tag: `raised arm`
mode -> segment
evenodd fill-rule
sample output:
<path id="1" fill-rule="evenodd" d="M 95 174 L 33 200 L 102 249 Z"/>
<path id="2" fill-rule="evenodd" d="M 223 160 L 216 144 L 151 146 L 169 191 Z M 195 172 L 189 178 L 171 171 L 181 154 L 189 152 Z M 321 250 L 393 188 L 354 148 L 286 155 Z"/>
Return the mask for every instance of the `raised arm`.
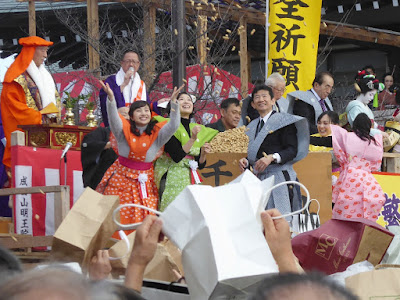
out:
<path id="1" fill-rule="evenodd" d="M 180 124 L 180 106 L 177 100 L 177 96 L 183 88 L 184 86 L 183 84 L 179 89 L 175 88 L 173 93 L 171 97 L 171 107 L 170 120 L 166 125 L 161 128 L 156 140 L 150 148 L 148 152 L 148 156 L 146 156 L 146 161 L 153 161 L 156 154 L 159 148 L 166 144 L 174 134 L 178 128 Z"/>
<path id="2" fill-rule="evenodd" d="M 111 130 L 112 132 L 118 141 L 124 137 L 123 132 L 123 126 L 122 121 L 119 116 L 116 103 L 115 100 L 114 94 L 108 83 L 105 84 L 101 81 L 99 81 L 102 86 L 103 90 L 107 93 L 107 112 Z"/>

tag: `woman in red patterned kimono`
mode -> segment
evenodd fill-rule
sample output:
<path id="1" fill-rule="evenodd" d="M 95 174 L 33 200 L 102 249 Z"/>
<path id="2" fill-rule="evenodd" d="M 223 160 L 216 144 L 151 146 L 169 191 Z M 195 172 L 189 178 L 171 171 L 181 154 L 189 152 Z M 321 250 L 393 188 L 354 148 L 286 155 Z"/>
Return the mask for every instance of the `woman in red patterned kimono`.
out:
<path id="1" fill-rule="evenodd" d="M 155 182 L 154 184 L 153 162 L 166 142 L 171 138 L 180 125 L 180 112 L 176 97 L 183 87 L 177 90 L 176 87 L 171 97 L 171 117 L 169 122 L 158 122 L 151 119 L 151 111 L 147 101 L 137 101 L 132 104 L 129 111 L 129 121 L 118 114 L 113 93 L 109 86 L 101 83 L 108 96 L 107 101 L 107 110 L 111 131 L 115 138 L 118 144 L 118 151 L 119 157 L 115 162 L 106 172 L 96 190 L 105 195 L 118 195 L 120 198 L 120 204 L 137 204 L 146 206 L 153 209 L 157 209 L 158 199 L 158 192 Z M 125 224 L 141 222 L 150 212 L 140 209 L 128 207 L 121 210 L 120 215 L 121 223 Z M 113 237 L 118 237 L 115 233 Z M 128 235 L 131 231 L 126 232 Z"/>
<path id="2" fill-rule="evenodd" d="M 341 166 L 341 171 L 337 182 L 333 190 L 332 199 L 335 204 L 333 210 L 333 218 L 341 217 L 344 218 L 365 218 L 374 221 L 376 221 L 381 209 L 385 202 L 385 197 L 381 187 L 374 177 L 371 172 L 378 170 L 381 164 L 383 152 L 382 139 L 382 134 L 377 134 L 372 137 L 370 134 L 371 122 L 370 118 L 364 113 L 360 113 L 355 119 L 353 125 L 353 132 L 348 132 L 344 129 L 335 125 L 331 125 L 332 134 L 333 150 Z"/>

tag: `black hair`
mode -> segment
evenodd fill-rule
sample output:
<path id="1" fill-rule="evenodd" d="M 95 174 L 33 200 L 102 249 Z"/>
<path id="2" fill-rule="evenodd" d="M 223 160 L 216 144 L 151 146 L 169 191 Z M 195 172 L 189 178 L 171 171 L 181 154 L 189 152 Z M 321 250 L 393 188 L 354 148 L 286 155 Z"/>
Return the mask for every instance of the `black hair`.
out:
<path id="1" fill-rule="evenodd" d="M 332 111 L 326 111 L 322 113 L 321 113 L 317 119 L 317 123 L 318 122 L 326 115 L 328 115 L 329 118 L 331 123 L 335 125 L 338 125 L 339 123 L 339 116 L 336 112 Z"/>
<path id="2" fill-rule="evenodd" d="M 188 95 L 192 101 L 192 99 L 192 98 L 190 94 L 186 92 L 183 92 L 179 93 L 176 99 L 180 99 L 178 98 L 182 95 Z M 171 102 L 170 100 L 166 108 L 166 110 L 167 114 L 170 115 L 171 106 Z M 191 114 L 189 116 L 189 120 L 192 119 L 195 113 L 194 110 L 194 103 L 192 102 L 193 104 L 193 110 Z"/>
<path id="3" fill-rule="evenodd" d="M 327 277 L 320 273 L 313 272 L 311 273 L 306 273 L 302 274 L 294 273 L 280 273 L 266 278 L 259 286 L 255 294 L 250 297 L 250 300 L 274 300 L 281 299 L 282 293 L 301 292 L 295 289 L 307 289 L 315 292 L 316 300 L 317 297 L 322 299 L 324 294 L 328 298 L 351 300 L 355 300 L 359 299 L 348 290 Z M 297 298 L 293 293 L 293 299 Z"/>
<path id="4" fill-rule="evenodd" d="M 130 288 L 128 288 L 120 284 L 107 281 L 103 280 L 90 281 L 91 293 L 91 299 L 102 299 L 125 300 L 144 300 L 144 298 L 136 291 Z"/>
<path id="5" fill-rule="evenodd" d="M 382 83 L 384 83 L 385 79 L 387 76 L 391 76 L 393 79 L 393 84 L 394 82 L 394 75 L 390 72 L 385 73 L 382 77 Z"/>
<path id="6" fill-rule="evenodd" d="M 372 74 L 373 76 L 376 72 L 376 71 L 374 67 L 372 66 L 374 65 L 367 65 L 363 67 L 362 70 L 371 69 L 372 70 L 374 74 Z"/>
<path id="7" fill-rule="evenodd" d="M 333 80 L 333 76 L 330 72 L 326 71 L 322 71 L 324 72 L 317 73 L 313 81 L 312 86 L 314 86 L 316 82 L 317 83 L 320 85 L 322 85 L 324 81 L 324 77 L 327 76 L 331 77 Z"/>
<path id="8" fill-rule="evenodd" d="M 151 113 L 151 109 L 149 103 L 146 101 L 140 100 L 132 103 L 129 110 L 129 115 L 130 119 L 129 120 L 131 127 L 131 132 L 137 136 L 140 136 L 141 134 L 132 118 L 133 118 L 133 114 L 135 110 L 145 106 L 148 106 Z M 152 119 L 148 124 L 144 132 L 148 135 L 150 135 L 151 134 L 154 127 L 157 122 L 156 120 Z"/>
<path id="9" fill-rule="evenodd" d="M 378 90 L 379 88 L 379 82 L 375 77 L 375 76 L 370 74 L 364 69 L 357 73 L 355 77 L 356 85 L 356 90 L 358 86 L 358 91 L 364 94 L 370 91 L 375 89 Z"/>
<path id="10" fill-rule="evenodd" d="M 238 99 L 236 98 L 228 98 L 224 100 L 223 100 L 220 105 L 220 109 L 222 109 L 227 110 L 230 105 L 233 104 L 236 106 L 240 106 L 240 103 Z"/>
<path id="11" fill-rule="evenodd" d="M 256 93 L 262 90 L 267 91 L 268 91 L 269 94 L 272 100 L 274 97 L 274 96 L 272 88 L 264 84 L 259 84 L 261 85 L 256 85 L 254 89 L 253 88 L 252 96 L 250 100 L 250 103 L 254 101 L 254 97 Z"/>
<path id="12" fill-rule="evenodd" d="M 394 95 L 395 93 L 395 99 L 397 104 L 400 105 L 400 85 L 398 84 L 393 84 L 389 89 L 389 91 L 393 93 Z"/>
<path id="13" fill-rule="evenodd" d="M 353 122 L 353 126 L 352 127 L 353 131 L 361 140 L 365 141 L 369 141 L 370 144 L 372 139 L 373 142 L 374 140 L 375 145 L 377 144 L 375 138 L 370 135 L 370 131 L 372 123 L 369 117 L 364 113 L 359 113 Z"/>
<path id="14" fill-rule="evenodd" d="M 141 61 L 141 57 L 140 57 L 139 53 L 131 49 L 127 49 L 129 50 L 124 51 L 121 57 L 120 61 L 123 61 L 126 54 L 129 53 L 134 53 L 138 56 L 139 62 Z"/>

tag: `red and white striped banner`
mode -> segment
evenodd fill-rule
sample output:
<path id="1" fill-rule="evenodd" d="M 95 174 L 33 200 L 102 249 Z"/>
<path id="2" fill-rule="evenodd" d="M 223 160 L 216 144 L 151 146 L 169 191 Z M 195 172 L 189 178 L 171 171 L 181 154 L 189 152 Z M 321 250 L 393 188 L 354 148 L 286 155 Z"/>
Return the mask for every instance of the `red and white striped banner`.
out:
<path id="1" fill-rule="evenodd" d="M 64 184 L 64 161 L 60 161 L 62 150 L 21 146 L 12 146 L 12 160 L 13 182 L 14 187 L 50 186 L 57 185 Z M 13 209 L 15 232 L 18 234 L 31 234 L 35 236 L 54 235 L 54 193 L 48 193 L 46 194 L 37 194 L 15 195 Z M 70 191 L 71 207 L 84 190 L 82 178 L 81 151 L 68 151 L 67 170 L 67 183 L 70 187 Z"/>

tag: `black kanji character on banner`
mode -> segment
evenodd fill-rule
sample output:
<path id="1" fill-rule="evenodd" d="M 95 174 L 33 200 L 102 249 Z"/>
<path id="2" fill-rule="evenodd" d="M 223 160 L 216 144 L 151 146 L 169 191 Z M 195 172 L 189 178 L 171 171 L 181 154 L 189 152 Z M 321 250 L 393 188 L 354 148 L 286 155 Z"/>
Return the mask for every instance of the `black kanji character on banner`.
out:
<path id="1" fill-rule="evenodd" d="M 27 177 L 26 176 L 22 176 L 22 178 L 20 180 L 20 186 L 28 186 L 27 181 Z"/>
<path id="2" fill-rule="evenodd" d="M 287 29 L 285 25 L 280 23 L 276 24 L 284 30 L 273 31 L 275 32 L 272 32 L 276 35 L 275 39 L 272 42 L 272 44 L 276 42 L 277 46 L 276 45 L 276 49 L 279 53 L 279 51 L 284 49 L 290 45 L 291 41 L 292 39 L 293 41 L 293 55 L 296 55 L 297 51 L 298 41 L 299 38 L 306 38 L 304 37 L 306 36 L 301 34 L 297 35 L 292 34 L 292 31 L 300 29 L 300 26 L 299 26 L 295 24 L 289 29 Z M 281 44 L 284 43 L 283 45 Z"/>
<path id="3" fill-rule="evenodd" d="M 219 186 L 220 184 L 220 176 L 226 176 L 231 177 L 234 175 L 229 171 L 221 171 L 220 169 L 221 167 L 226 165 L 226 162 L 221 160 L 212 165 L 204 167 L 206 168 L 213 169 L 214 169 L 214 172 L 204 173 L 202 173 L 202 177 L 203 176 L 206 178 L 213 176 L 215 176 L 215 186 Z"/>
<path id="4" fill-rule="evenodd" d="M 27 202 L 25 197 L 24 196 L 21 202 L 20 200 L 20 206 L 25 207 L 23 206 L 28 207 L 28 204 L 30 203 Z"/>
<path id="5" fill-rule="evenodd" d="M 28 225 L 28 219 L 24 219 L 22 220 L 22 224 L 21 228 L 29 228 Z"/>
<path id="6" fill-rule="evenodd" d="M 28 208 L 21 208 L 20 211 L 20 215 L 23 217 L 27 218 L 28 216 Z"/>
<path id="7" fill-rule="evenodd" d="M 297 15 L 293 15 L 300 10 L 295 6 L 299 6 L 304 8 L 309 7 L 309 5 L 300 0 L 279 0 L 274 3 L 274 4 L 283 3 L 288 6 L 280 9 L 286 14 L 276 14 L 277 17 L 282 18 L 287 18 L 302 21 L 304 20 L 304 17 Z"/>
<path id="8" fill-rule="evenodd" d="M 282 76 L 286 78 L 287 86 L 291 85 L 292 83 L 296 90 L 300 90 L 297 84 L 298 79 L 298 75 L 299 69 L 296 65 L 301 64 L 301 61 L 297 60 L 288 60 L 284 58 L 279 58 L 277 59 L 272 59 L 272 73 L 277 72 L 281 74 Z"/>

